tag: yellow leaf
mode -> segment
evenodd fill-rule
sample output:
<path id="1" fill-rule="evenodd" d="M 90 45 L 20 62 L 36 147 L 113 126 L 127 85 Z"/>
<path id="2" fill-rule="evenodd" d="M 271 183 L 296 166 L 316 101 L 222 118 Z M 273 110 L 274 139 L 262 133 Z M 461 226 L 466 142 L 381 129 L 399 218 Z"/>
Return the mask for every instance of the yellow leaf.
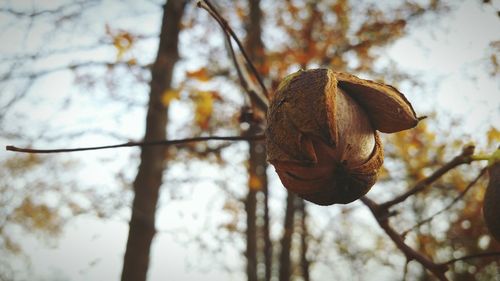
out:
<path id="1" fill-rule="evenodd" d="M 121 60 L 126 52 L 129 51 L 132 47 L 135 40 L 134 36 L 131 34 L 125 31 L 119 31 L 114 34 L 110 31 L 110 35 L 112 36 L 112 40 L 113 44 L 117 51 L 117 60 Z"/>
<path id="2" fill-rule="evenodd" d="M 198 91 L 194 97 L 195 105 L 195 121 L 199 127 L 203 129 L 208 129 L 209 121 L 213 111 L 214 93 L 209 91 Z"/>
<path id="3" fill-rule="evenodd" d="M 492 127 L 488 132 L 487 135 L 488 139 L 488 143 L 490 144 L 495 143 L 500 141 L 500 131 L 499 131 L 495 128 Z"/>
<path id="4" fill-rule="evenodd" d="M 168 89 L 163 93 L 161 97 L 161 101 L 164 106 L 168 106 L 171 102 L 172 101 L 180 98 L 180 91 L 176 89 Z"/>

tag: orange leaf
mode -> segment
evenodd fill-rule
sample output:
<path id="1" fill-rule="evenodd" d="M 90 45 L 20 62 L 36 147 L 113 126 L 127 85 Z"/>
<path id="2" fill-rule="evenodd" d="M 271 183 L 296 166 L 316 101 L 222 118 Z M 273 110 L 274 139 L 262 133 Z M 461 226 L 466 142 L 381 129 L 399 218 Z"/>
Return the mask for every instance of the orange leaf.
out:
<path id="1" fill-rule="evenodd" d="M 255 190 L 260 190 L 262 186 L 262 182 L 261 181 L 256 175 L 251 174 L 249 180 L 249 185 L 250 189 Z"/>
<path id="2" fill-rule="evenodd" d="M 193 71 L 187 71 L 186 74 L 188 78 L 191 78 L 196 79 L 200 81 L 205 82 L 210 80 L 210 78 L 206 69 L 204 68 L 200 68 L 200 69 Z"/>

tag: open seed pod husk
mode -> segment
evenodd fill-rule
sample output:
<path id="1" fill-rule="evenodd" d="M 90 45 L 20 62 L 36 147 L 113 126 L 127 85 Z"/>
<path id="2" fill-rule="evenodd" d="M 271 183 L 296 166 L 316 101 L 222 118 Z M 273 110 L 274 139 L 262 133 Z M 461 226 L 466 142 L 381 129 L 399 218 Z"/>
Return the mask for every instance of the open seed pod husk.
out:
<path id="1" fill-rule="evenodd" d="M 418 120 L 411 105 L 400 92 L 390 86 L 358 78 L 352 75 L 334 72 L 328 69 L 313 69 L 294 73 L 286 77 L 281 83 L 271 101 L 266 132 L 266 140 L 268 160 L 275 168 L 284 186 L 306 200 L 321 205 L 330 205 L 336 203 L 349 203 L 366 194 L 376 181 L 379 168 L 383 163 L 383 148 L 377 130 L 388 133 L 396 132 L 417 126 Z"/>
<path id="2" fill-rule="evenodd" d="M 500 242 L 500 162 L 496 162 L 488 168 L 489 180 L 484 197 L 483 206 L 483 214 L 487 228 L 496 241 Z"/>

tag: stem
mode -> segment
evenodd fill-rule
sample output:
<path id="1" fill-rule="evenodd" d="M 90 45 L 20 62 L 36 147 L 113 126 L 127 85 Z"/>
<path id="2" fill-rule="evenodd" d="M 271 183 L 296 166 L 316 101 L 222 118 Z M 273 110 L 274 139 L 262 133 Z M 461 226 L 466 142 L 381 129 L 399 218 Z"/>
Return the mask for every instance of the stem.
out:
<path id="1" fill-rule="evenodd" d="M 11 151 L 26 153 L 55 153 L 72 152 L 94 150 L 98 150 L 115 148 L 141 146 L 139 147 L 152 146 L 164 145 L 166 146 L 194 142 L 214 140 L 237 141 L 261 141 L 266 137 L 263 135 L 255 135 L 253 136 L 217 136 L 197 137 L 181 139 L 171 140 L 164 140 L 144 142 L 130 142 L 119 144 L 103 146 L 83 147 L 75 148 L 53 149 L 40 149 L 24 148 L 20 148 L 13 146 L 6 146 L 6 150 Z"/>
<path id="2" fill-rule="evenodd" d="M 476 161 L 489 160 L 491 159 L 491 155 L 479 154 L 477 155 L 473 155 L 471 156 L 471 160 Z"/>

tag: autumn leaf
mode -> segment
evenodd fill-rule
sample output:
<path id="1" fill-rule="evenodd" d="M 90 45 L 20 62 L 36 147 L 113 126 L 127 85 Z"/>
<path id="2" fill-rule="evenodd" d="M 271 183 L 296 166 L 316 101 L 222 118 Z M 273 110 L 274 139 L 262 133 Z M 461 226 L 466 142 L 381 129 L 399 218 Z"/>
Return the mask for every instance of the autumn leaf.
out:
<path id="1" fill-rule="evenodd" d="M 23 225 L 29 229 L 44 231 L 48 233 L 55 234 L 59 233 L 61 229 L 60 217 L 55 211 L 44 204 L 38 204 L 34 202 L 31 198 L 25 198 L 23 202 L 14 210 L 13 215 L 13 220 Z"/>
<path id="2" fill-rule="evenodd" d="M 161 97 L 161 101 L 164 106 L 166 107 L 174 100 L 178 100 L 180 97 L 180 91 L 177 89 L 169 89 L 165 91 L 164 92 Z"/>
<path id="3" fill-rule="evenodd" d="M 187 70 L 186 75 L 188 78 L 192 78 L 198 80 L 202 82 L 205 82 L 210 80 L 210 77 L 206 69 L 204 68 L 200 68 L 200 69 L 193 71 L 188 71 Z"/>
<path id="4" fill-rule="evenodd" d="M 245 19 L 245 18 L 247 15 L 247 13 L 244 8 L 238 5 L 237 7 L 236 5 L 236 11 L 235 11 L 237 16 L 241 19 Z"/>
<path id="5" fill-rule="evenodd" d="M 249 185 L 250 189 L 255 190 L 260 190 L 262 186 L 262 182 L 261 182 L 260 178 L 253 174 L 251 174 L 249 180 Z"/>
<path id="6" fill-rule="evenodd" d="M 127 61 L 127 65 L 129 66 L 133 66 L 137 65 L 137 59 L 133 58 L 132 58 L 128 60 Z"/>
<path id="7" fill-rule="evenodd" d="M 487 133 L 487 139 L 489 144 L 496 143 L 500 142 L 500 131 L 499 131 L 495 128 L 491 128 Z"/>
<path id="8" fill-rule="evenodd" d="M 211 117 L 213 112 L 213 108 L 214 100 L 217 96 L 214 92 L 210 91 L 196 91 L 192 97 L 195 103 L 195 122 L 200 128 L 204 129 L 208 129 L 209 123 Z"/>
<path id="9" fill-rule="evenodd" d="M 111 37 L 111 40 L 113 45 L 117 51 L 117 60 L 121 60 L 125 54 L 126 53 L 131 49 L 134 44 L 136 39 L 134 35 L 124 30 L 112 30 L 110 26 L 108 25 L 105 26 L 106 34 Z"/>

